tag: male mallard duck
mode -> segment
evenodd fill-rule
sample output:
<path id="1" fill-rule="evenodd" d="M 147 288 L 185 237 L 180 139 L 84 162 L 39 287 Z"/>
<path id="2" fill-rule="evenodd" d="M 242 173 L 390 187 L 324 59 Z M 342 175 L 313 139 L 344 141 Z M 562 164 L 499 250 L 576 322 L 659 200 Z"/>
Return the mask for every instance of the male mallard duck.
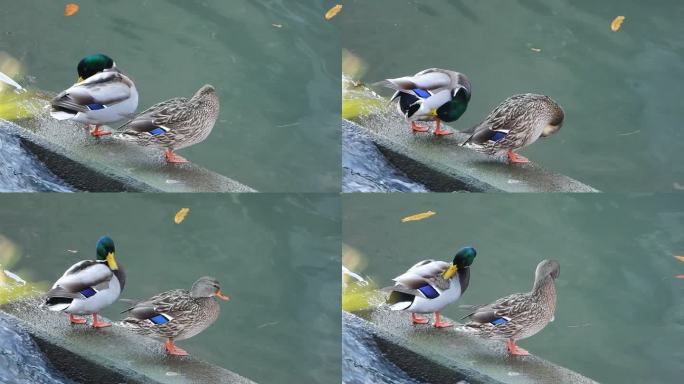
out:
<path id="1" fill-rule="evenodd" d="M 435 313 L 434 327 L 440 328 L 454 325 L 440 320 L 440 311 L 449 304 L 459 299 L 468 287 L 470 276 L 469 269 L 477 253 L 473 247 L 465 247 L 458 251 L 451 263 L 432 260 L 425 260 L 418 263 L 403 274 L 393 279 L 397 283 L 392 287 L 384 288 L 392 292 L 387 300 L 391 310 L 406 310 L 411 312 L 411 320 L 413 324 L 428 324 L 428 319 L 418 317 L 415 313 Z M 453 277 L 458 276 L 457 282 Z"/>
<path id="2" fill-rule="evenodd" d="M 189 354 L 174 344 L 174 340 L 180 340 L 189 338 L 203 331 L 218 319 L 220 307 L 213 297 L 217 297 L 223 300 L 229 300 L 228 296 L 222 295 L 219 282 L 214 278 L 205 276 L 197 280 L 192 286 L 190 291 L 180 289 L 172 290 L 159 294 L 128 309 L 121 313 L 130 313 L 130 316 L 122 320 L 122 325 L 142 335 L 167 339 L 165 346 L 167 353 L 173 355 L 185 356 Z"/>
<path id="3" fill-rule="evenodd" d="M 427 132 L 428 128 L 417 125 L 416 121 L 436 121 L 435 135 L 448 135 L 454 132 L 441 129 L 441 121 L 451 122 L 460 118 L 467 108 L 471 95 L 471 86 L 469 80 L 464 74 L 453 71 L 435 68 L 420 71 L 416 75 L 392 79 L 386 79 L 378 84 L 398 91 L 392 96 L 391 101 L 399 97 L 398 109 L 411 123 L 411 127 L 414 132 Z"/>
<path id="4" fill-rule="evenodd" d="M 134 142 L 143 146 L 153 146 L 166 148 L 165 157 L 168 163 L 184 163 L 188 161 L 174 153 L 175 150 L 196 144 L 207 138 L 211 132 L 219 114 L 219 100 L 213 85 L 204 85 L 189 100 L 185 98 L 175 98 L 154 105 L 138 115 L 121 127 L 125 131 L 115 136 L 120 139 Z"/>
<path id="5" fill-rule="evenodd" d="M 530 337 L 542 330 L 553 319 L 556 305 L 556 292 L 554 281 L 559 275 L 560 268 L 558 262 L 554 260 L 544 260 L 536 266 L 534 285 L 531 292 L 513 294 L 500 299 L 491 304 L 478 308 L 475 312 L 463 317 L 472 320 L 465 325 L 466 329 L 473 330 L 480 336 L 487 338 L 507 339 L 507 348 L 512 355 L 529 355 L 529 352 L 517 346 L 514 341 Z"/>
<path id="6" fill-rule="evenodd" d="M 514 150 L 523 148 L 535 142 L 540 136 L 544 137 L 554 134 L 561 128 L 564 117 L 564 111 L 556 102 L 547 96 L 535 94 L 522 94 L 509 97 L 492 111 L 482 123 L 475 127 L 472 136 L 466 141 L 462 145 L 478 151 L 494 155 L 502 155 L 507 152 L 508 159 L 512 163 L 528 163 L 528 159 L 515 153 Z"/>
<path id="7" fill-rule="evenodd" d="M 113 240 L 107 236 L 103 236 L 98 240 L 96 250 L 97 260 L 87 260 L 81 261 L 71 266 L 46 294 L 46 299 L 43 305 L 52 311 L 62 311 L 69 314 L 69 319 L 72 324 L 84 324 L 87 320 L 74 316 L 92 314 L 93 318 L 92 327 L 97 328 L 112 326 L 110 323 L 99 321 L 96 314 L 116 301 L 124 287 L 125 281 L 125 274 L 121 266 L 115 261 L 115 249 Z"/>
<path id="8" fill-rule="evenodd" d="M 99 129 L 102 124 L 110 123 L 129 118 L 135 113 L 138 105 L 138 92 L 132 80 L 124 74 L 118 70 L 114 61 L 109 57 L 103 54 L 88 55 L 80 61 L 77 67 L 79 78 L 77 83 L 59 94 L 51 101 L 52 110 L 50 114 L 53 118 L 60 120 L 71 120 L 87 124 L 94 124 L 95 128 L 90 134 L 96 136 L 109 135 L 110 131 Z"/>

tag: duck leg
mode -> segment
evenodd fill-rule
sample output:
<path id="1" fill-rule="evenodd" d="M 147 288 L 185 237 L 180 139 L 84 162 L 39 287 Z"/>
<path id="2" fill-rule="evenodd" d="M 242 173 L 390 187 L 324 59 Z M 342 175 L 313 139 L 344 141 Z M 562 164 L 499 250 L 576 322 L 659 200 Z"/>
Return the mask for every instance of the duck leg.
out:
<path id="1" fill-rule="evenodd" d="M 526 158 L 514 152 L 512 151 L 514 150 L 509 150 L 507 154 L 508 160 L 512 163 L 529 163 L 529 159 Z"/>
<path id="2" fill-rule="evenodd" d="M 411 128 L 413 132 L 427 132 L 429 129 L 425 127 L 420 126 L 414 121 L 412 121 L 411 124 Z"/>
<path id="3" fill-rule="evenodd" d="M 433 326 L 436 328 L 441 328 L 452 327 L 453 325 L 452 323 L 446 322 L 441 321 L 441 315 L 439 311 L 438 311 L 436 312 L 435 313 L 435 321 Z"/>
<path id="4" fill-rule="evenodd" d="M 515 343 L 515 340 L 511 339 L 509 339 L 506 344 L 508 351 L 513 355 L 522 356 L 526 356 L 531 354 L 526 350 L 517 346 Z"/>
<path id="5" fill-rule="evenodd" d="M 90 133 L 93 137 L 97 137 L 107 135 L 109 135 L 113 133 L 110 131 L 104 130 L 100 128 L 100 125 L 95 125 L 95 127 Z"/>
<path id="6" fill-rule="evenodd" d="M 438 118 L 436 118 L 436 127 L 433 133 L 434 135 L 439 136 L 444 136 L 453 134 L 453 132 L 448 130 L 442 130 L 441 127 L 441 120 Z"/>
<path id="7" fill-rule="evenodd" d="M 86 322 L 86 320 L 81 318 L 79 318 L 72 314 L 69 314 L 69 320 L 71 324 L 85 324 Z"/>
<path id="8" fill-rule="evenodd" d="M 168 164 L 169 163 L 186 163 L 189 161 L 173 152 L 173 150 L 169 148 L 165 152 L 165 158 Z"/>
<path id="9" fill-rule="evenodd" d="M 100 328 L 109 327 L 113 324 L 110 323 L 99 321 L 96 313 L 93 313 L 93 320 L 92 327 L 95 328 Z"/>
<path id="10" fill-rule="evenodd" d="M 426 324 L 430 321 L 428 319 L 417 316 L 415 313 L 411 313 L 411 320 L 413 324 Z"/>
<path id="11" fill-rule="evenodd" d="M 176 346 L 173 340 L 174 339 L 168 339 L 165 343 L 165 348 L 167 352 L 169 355 L 180 356 L 188 356 L 189 354 L 184 350 Z"/>

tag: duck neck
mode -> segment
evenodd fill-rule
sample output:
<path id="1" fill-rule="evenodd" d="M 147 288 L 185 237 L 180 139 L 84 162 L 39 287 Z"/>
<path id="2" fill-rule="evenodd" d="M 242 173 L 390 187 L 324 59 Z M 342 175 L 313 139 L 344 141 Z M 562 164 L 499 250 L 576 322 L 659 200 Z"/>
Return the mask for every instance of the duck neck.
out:
<path id="1" fill-rule="evenodd" d="M 124 270 L 122 266 L 119 264 L 117 269 L 112 271 L 119 281 L 119 284 L 122 292 L 126 281 L 126 275 Z"/>
<path id="2" fill-rule="evenodd" d="M 539 297 L 545 297 L 549 298 L 551 297 L 555 297 L 555 286 L 553 278 L 550 276 L 545 276 L 547 277 L 535 281 L 532 292 L 533 295 Z"/>

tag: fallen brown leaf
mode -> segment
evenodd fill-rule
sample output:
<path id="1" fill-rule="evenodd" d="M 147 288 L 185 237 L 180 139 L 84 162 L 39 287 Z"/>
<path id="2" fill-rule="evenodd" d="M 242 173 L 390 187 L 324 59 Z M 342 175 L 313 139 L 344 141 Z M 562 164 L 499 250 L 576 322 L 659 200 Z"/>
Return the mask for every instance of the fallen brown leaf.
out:
<path id="1" fill-rule="evenodd" d="M 181 208 L 176 214 L 174 218 L 174 222 L 177 224 L 180 224 L 186 217 L 189 212 L 190 209 L 188 208 Z"/>
<path id="2" fill-rule="evenodd" d="M 79 11 L 80 6 L 74 3 L 68 3 L 65 8 L 64 12 L 64 16 L 71 16 L 75 14 Z"/>
<path id="3" fill-rule="evenodd" d="M 425 212 L 424 212 L 408 216 L 401 219 L 401 222 L 406 222 L 422 220 L 430 217 L 436 214 L 435 212 L 431 211 L 427 211 Z"/>
<path id="4" fill-rule="evenodd" d="M 680 261 L 684 262 L 684 256 L 673 256 Z"/>
<path id="5" fill-rule="evenodd" d="M 611 23 L 610 27 L 613 32 L 614 32 L 618 31 L 622 24 L 625 19 L 625 16 L 617 16 Z"/>
<path id="6" fill-rule="evenodd" d="M 325 16 L 324 16 L 326 20 L 330 20 L 334 17 L 341 11 L 343 7 L 341 4 L 337 4 L 326 12 Z"/>

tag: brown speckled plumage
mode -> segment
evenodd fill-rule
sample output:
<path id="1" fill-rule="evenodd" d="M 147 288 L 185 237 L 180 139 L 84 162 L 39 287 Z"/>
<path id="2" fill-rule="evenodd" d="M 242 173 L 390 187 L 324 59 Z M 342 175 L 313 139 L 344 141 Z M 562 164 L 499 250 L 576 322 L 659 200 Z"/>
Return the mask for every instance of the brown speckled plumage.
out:
<path id="1" fill-rule="evenodd" d="M 510 97 L 495 108 L 479 125 L 475 127 L 472 135 L 463 145 L 478 151 L 495 155 L 499 155 L 509 150 L 516 150 L 530 145 L 540 137 L 550 135 L 561 128 L 564 117 L 564 111 L 556 102 L 547 96 L 535 94 L 518 94 Z M 504 138 L 496 141 L 492 140 L 497 132 L 507 133 Z"/>
<path id="2" fill-rule="evenodd" d="M 220 307 L 211 293 L 199 294 L 184 289 L 176 289 L 159 294 L 145 301 L 139 303 L 124 312 L 130 315 L 122 321 L 122 325 L 139 334 L 153 337 L 180 340 L 189 338 L 201 332 L 216 321 L 220 312 Z M 214 289 L 220 291 L 216 279 L 206 277 L 198 280 L 193 287 L 204 281 L 210 292 Z M 161 314 L 171 320 L 163 324 L 157 324 L 149 319 Z"/>
<path id="3" fill-rule="evenodd" d="M 175 98 L 154 105 L 137 116 L 122 126 L 123 131 L 115 136 L 121 140 L 132 141 L 143 146 L 153 146 L 175 150 L 196 144 L 207 138 L 211 132 L 219 114 L 219 99 L 213 86 L 205 85 L 195 93 L 191 99 L 181 98 Z M 162 134 L 151 134 L 158 126 L 167 131 Z"/>
<path id="4" fill-rule="evenodd" d="M 552 260 L 544 260 L 538 266 L 535 275 L 535 282 L 532 291 L 525 293 L 517 293 L 499 299 L 493 303 L 482 307 L 466 317 L 470 317 L 471 321 L 464 326 L 474 331 L 478 335 L 485 338 L 508 339 L 520 340 L 531 336 L 542 330 L 553 318 L 556 306 L 556 298 L 555 279 L 559 274 L 559 266 L 557 262 Z M 491 322 L 501 318 L 509 318 L 507 322 L 495 325 Z"/>

